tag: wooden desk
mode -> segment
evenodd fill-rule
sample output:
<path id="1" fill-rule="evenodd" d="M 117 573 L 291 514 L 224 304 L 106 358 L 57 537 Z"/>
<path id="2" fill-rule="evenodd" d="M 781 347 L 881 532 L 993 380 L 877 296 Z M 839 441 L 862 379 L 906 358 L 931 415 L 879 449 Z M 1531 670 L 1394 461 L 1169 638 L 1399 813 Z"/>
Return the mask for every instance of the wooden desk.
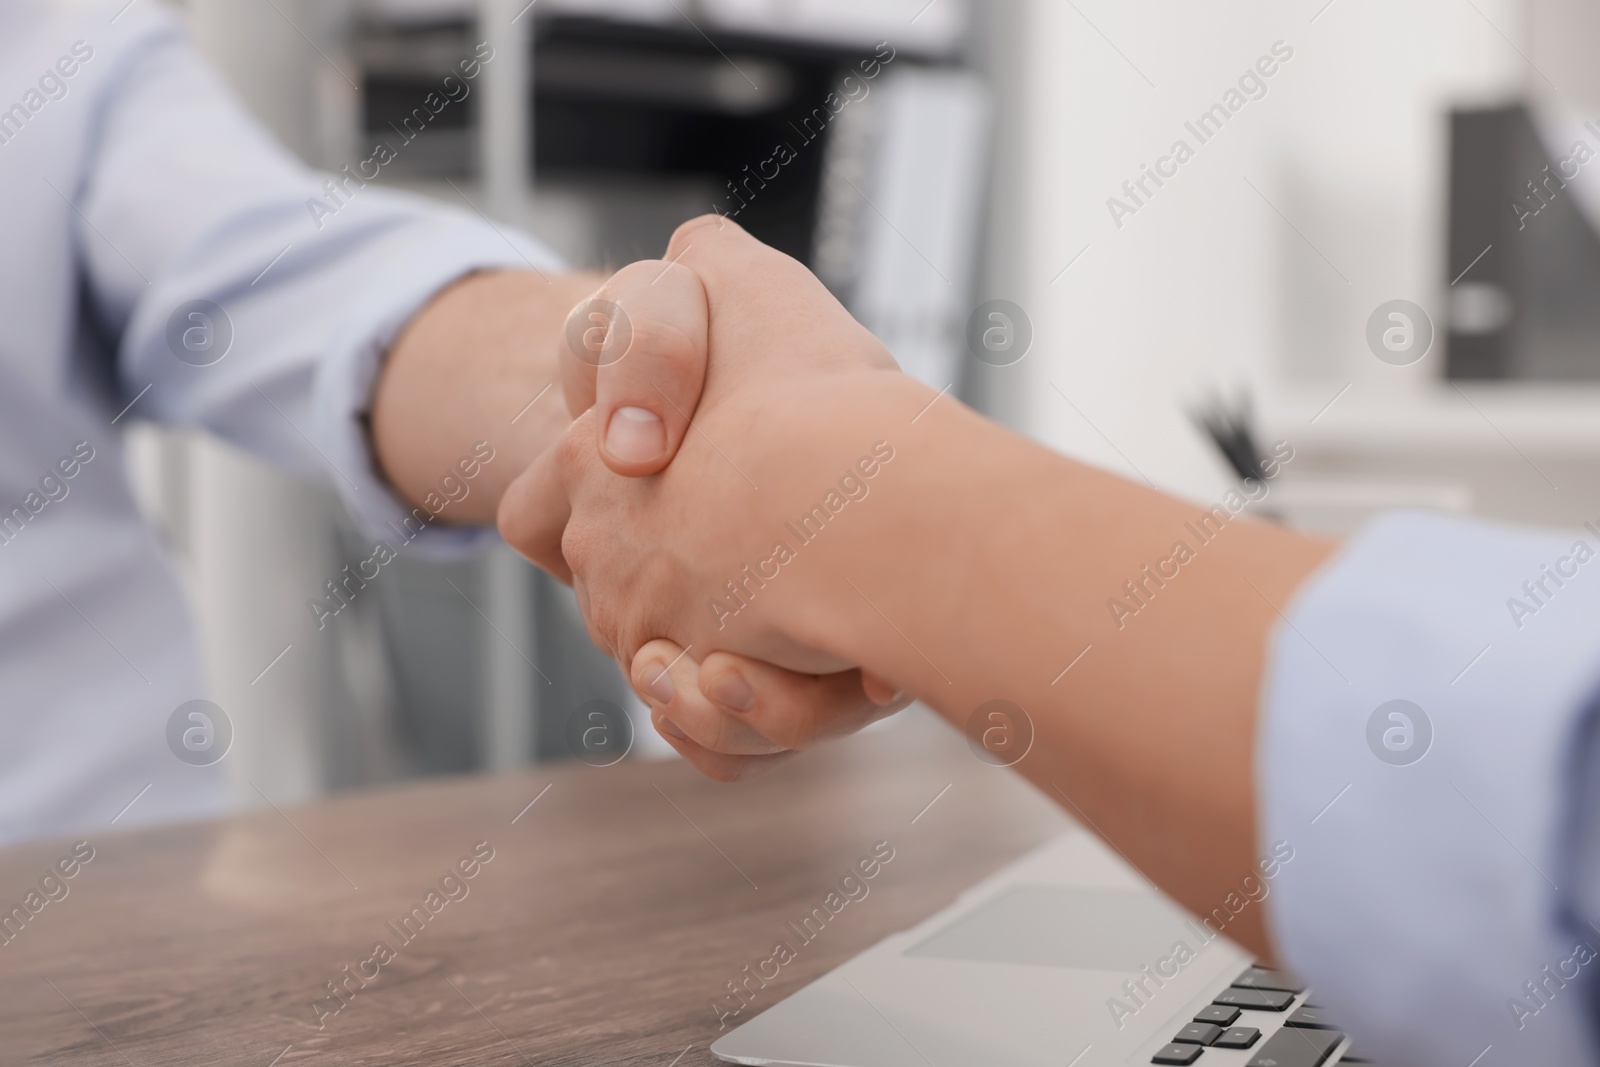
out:
<path id="1" fill-rule="evenodd" d="M 764 780 L 732 786 L 708 782 L 682 763 L 624 763 L 601 769 L 574 764 L 512 776 L 438 781 L 182 827 L 89 835 L 96 857 L 0 951 L 0 1062 L 157 1065 L 438 1064 L 639 1065 L 693 1067 L 717 1062 L 706 1048 L 720 1033 L 711 1003 L 744 968 L 768 957 L 786 924 L 805 916 L 876 841 L 889 841 L 896 856 L 780 974 L 738 1020 L 746 1019 L 883 937 L 936 911 L 968 885 L 1069 825 L 1057 809 L 1015 776 L 974 759 L 957 733 L 919 714 L 792 761 Z M 407 944 L 391 928 L 479 841 L 489 842 L 495 857 Z M 0 903 L 18 902 L 67 848 L 55 841 L 0 852 Z M 324 984 L 356 971 L 381 939 L 396 956 L 318 1029 L 314 1001 L 337 1006 Z"/>

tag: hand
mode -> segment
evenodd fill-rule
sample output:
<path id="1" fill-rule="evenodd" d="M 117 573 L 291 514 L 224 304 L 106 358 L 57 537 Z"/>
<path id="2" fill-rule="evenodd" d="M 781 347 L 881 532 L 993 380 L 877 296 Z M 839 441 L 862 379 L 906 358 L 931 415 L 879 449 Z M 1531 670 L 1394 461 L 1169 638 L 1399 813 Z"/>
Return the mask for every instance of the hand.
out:
<path id="1" fill-rule="evenodd" d="M 671 261 L 646 260 L 624 266 L 569 312 L 559 353 L 560 376 L 568 412 L 575 418 L 592 409 L 599 432 L 599 457 L 616 473 L 627 476 L 650 475 L 663 469 L 681 446 L 706 379 L 708 315 L 704 290 L 695 274 Z"/>
<path id="2" fill-rule="evenodd" d="M 615 336 L 604 330 L 593 341 L 598 358 L 573 357 L 562 364 L 575 409 L 593 394 L 598 406 L 578 420 L 562 447 L 513 487 L 500 511 L 501 530 L 509 543 L 554 573 L 573 577 L 594 640 L 628 666 L 636 688 L 655 708 L 658 727 L 677 749 L 714 778 L 736 777 L 824 736 L 846 732 L 904 705 L 893 686 L 840 668 L 849 665 L 781 638 L 748 641 L 741 649 L 779 661 L 795 671 L 698 646 L 704 665 L 695 663 L 693 642 L 643 644 L 652 637 L 682 633 L 671 616 L 705 612 L 701 602 L 688 609 L 664 590 L 653 592 L 628 575 L 672 557 L 711 556 L 707 542 L 685 552 L 676 533 L 690 531 L 684 521 L 633 523 L 641 517 L 581 506 L 570 525 L 566 474 L 582 469 L 624 495 L 633 490 L 665 500 L 657 484 L 668 479 L 699 490 L 714 486 L 738 511 L 747 511 L 755 484 L 728 451 L 741 445 L 762 407 L 794 401 L 803 416 L 809 395 L 825 408 L 836 395 L 848 395 L 862 374 L 900 379 L 888 354 L 801 265 L 755 241 L 731 223 L 713 217 L 688 224 L 675 235 L 666 263 L 634 264 L 596 295 L 624 310 L 623 333 L 669 360 L 706 359 L 693 340 L 705 337 L 711 359 L 695 429 L 672 466 L 660 477 L 631 484 L 606 476 L 602 464 L 624 474 L 633 470 L 607 439 L 596 445 L 600 425 L 615 430 L 623 400 L 676 411 L 677 404 L 652 386 L 623 385 L 613 373 L 633 360 L 614 361 Z M 645 529 L 661 550 L 643 561 L 620 532 Z M 580 559 L 582 543 L 623 549 L 624 560 Z M 619 607 L 659 606 L 654 616 L 634 611 L 629 636 L 618 633 Z M 785 472 L 772 469 L 773 489 L 759 495 L 777 506 Z M 773 543 L 761 539 L 749 561 L 767 554 Z M 707 519 L 720 513 L 702 500 L 696 508 Z M 727 401 L 710 417 L 707 405 L 718 396 Z M 794 515 L 810 505 L 795 496 Z M 765 437 L 785 451 L 782 435 Z M 687 416 L 676 431 L 688 432 Z"/>
<path id="3" fill-rule="evenodd" d="M 877 469 L 856 474 L 857 459 L 873 449 L 867 428 L 859 440 L 818 442 L 816 430 L 843 410 L 856 408 L 857 422 L 881 428 L 890 418 L 875 397 L 884 382 L 905 383 L 887 352 L 800 263 L 761 244 L 727 221 L 713 216 L 681 227 L 668 250 L 673 264 L 662 277 L 679 276 L 685 298 L 702 282 L 704 298 L 658 302 L 654 312 L 668 321 L 634 324 L 635 336 L 704 335 L 709 365 L 695 428 L 673 463 L 655 477 L 633 480 L 609 476 L 597 445 L 600 415 L 592 409 L 579 416 L 560 443 L 529 467 L 506 494 L 497 517 L 506 542 L 554 574 L 571 576 L 594 642 L 623 661 L 652 637 L 671 637 L 682 647 L 730 648 L 800 672 L 822 673 L 852 666 L 795 641 L 777 621 L 786 605 L 797 605 L 801 582 L 740 576 L 786 537 L 809 558 L 823 551 L 785 533 L 785 520 L 801 516 L 842 477 L 854 485 Z M 743 581 L 748 603 L 727 635 L 728 617 L 709 610 L 715 596 L 735 605 L 735 578 Z M 639 534 L 649 537 L 650 552 L 639 551 Z"/>
<path id="4" fill-rule="evenodd" d="M 1280 609 L 1334 548 L 1276 524 L 1229 518 L 1224 535 L 1205 538 L 1201 556 L 1128 626 L 1107 613 L 1107 597 L 1182 540 L 1193 557 L 1197 506 L 1060 456 L 899 375 L 884 351 L 803 268 L 726 225 L 703 222 L 679 232 L 674 259 L 700 279 L 706 296 L 708 372 L 692 426 L 672 464 L 650 478 L 621 478 L 598 459 L 594 413 L 576 419 L 563 441 L 510 489 L 498 516 L 508 541 L 571 572 L 593 637 L 633 666 L 632 681 L 647 694 L 667 662 L 672 700 L 655 699 L 657 723 L 679 729 L 678 748 L 708 772 L 731 778 L 829 732 L 852 728 L 873 713 L 798 719 L 762 706 L 736 716 L 715 701 L 728 652 L 807 675 L 859 664 L 923 700 L 960 731 L 991 701 L 1006 700 L 1029 730 L 1013 765 L 1047 795 L 1059 795 L 1125 857 L 1192 911 L 1206 915 L 1256 864 L 1256 710 Z M 1267 948 L 1263 909 L 1253 908 L 1228 931 L 1259 952 Z"/>
<path id="5" fill-rule="evenodd" d="M 630 677 L 636 690 L 651 705 L 653 726 L 668 743 L 705 775 L 720 781 L 736 781 L 767 770 L 821 740 L 849 734 L 904 707 L 910 700 L 886 683 L 858 669 L 826 675 L 805 675 L 727 652 L 712 652 L 699 664 L 668 640 L 647 642 L 634 657 Z"/>
<path id="6" fill-rule="evenodd" d="M 623 268 L 569 314 L 561 361 L 564 395 L 574 418 L 593 407 L 596 427 L 606 427 L 599 440 L 599 457 L 614 473 L 637 476 L 655 473 L 678 451 L 700 397 L 707 361 L 708 312 L 705 292 L 696 274 L 671 261 L 640 261 Z M 769 769 L 818 740 L 850 732 L 904 707 L 908 701 L 894 688 L 855 669 L 822 675 L 801 674 L 727 652 L 713 653 L 701 664 L 667 640 L 650 641 L 625 668 L 639 694 L 652 706 L 652 721 L 661 736 L 705 775 L 727 782 Z"/>
<path id="7" fill-rule="evenodd" d="M 617 472 L 638 477 L 664 468 L 683 439 L 705 381 L 704 300 L 696 281 L 686 305 L 682 270 L 661 278 L 665 263 L 631 264 L 607 281 L 587 273 L 546 278 L 528 271 L 486 271 L 470 275 L 436 295 L 408 324 L 392 345 L 375 388 L 370 422 L 374 455 L 397 494 L 413 506 L 426 506 L 459 458 L 481 441 L 492 447 L 495 458 L 475 479 L 471 493 L 429 509 L 447 523 L 491 522 L 506 486 L 564 433 L 572 417 L 595 405 L 610 430 L 602 456 Z M 641 323 L 638 331 L 616 331 L 601 310 L 624 300 Z M 700 302 L 700 321 L 675 330 L 667 310 L 691 309 L 692 300 Z"/>

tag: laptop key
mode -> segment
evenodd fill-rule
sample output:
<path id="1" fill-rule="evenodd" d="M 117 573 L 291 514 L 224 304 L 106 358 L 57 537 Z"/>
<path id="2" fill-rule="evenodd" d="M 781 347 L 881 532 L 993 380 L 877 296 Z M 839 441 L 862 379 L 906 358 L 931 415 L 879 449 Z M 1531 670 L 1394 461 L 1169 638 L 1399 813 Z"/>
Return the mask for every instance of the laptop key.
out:
<path id="1" fill-rule="evenodd" d="M 1230 984 L 1237 987 L 1299 993 L 1305 990 L 1305 985 L 1281 973 L 1260 967 L 1250 967 Z"/>
<path id="2" fill-rule="evenodd" d="M 1216 1048 L 1247 1049 L 1252 1047 L 1260 1037 L 1260 1032 L 1257 1028 L 1240 1026 L 1228 1028 L 1222 1032 L 1214 1043 Z"/>
<path id="3" fill-rule="evenodd" d="M 1272 1035 L 1248 1063 L 1246 1067 L 1321 1067 L 1345 1038 L 1339 1031 L 1283 1028 Z"/>
<path id="4" fill-rule="evenodd" d="M 1240 1016 L 1240 1009 L 1222 1005 L 1212 1004 L 1200 1010 L 1194 1017 L 1193 1021 L 1203 1023 L 1210 1023 L 1223 1027 L 1231 1026 Z"/>
<path id="5" fill-rule="evenodd" d="M 1290 992 L 1231 987 L 1218 994 L 1214 999 L 1215 1004 L 1246 1009 L 1274 1011 L 1285 1011 L 1295 999 L 1295 995 Z"/>
<path id="6" fill-rule="evenodd" d="M 1181 1029 L 1172 1039 L 1172 1043 L 1186 1043 L 1207 1046 L 1211 1045 L 1222 1032 L 1222 1028 L 1216 1025 L 1208 1023 L 1192 1022 Z"/>
<path id="7" fill-rule="evenodd" d="M 1288 1016 L 1285 1020 L 1284 1025 L 1290 1027 L 1298 1027 L 1312 1029 L 1336 1029 L 1335 1025 L 1329 1020 L 1323 1010 L 1302 1005 Z"/>
<path id="8" fill-rule="evenodd" d="M 1186 1065 L 1193 1064 L 1198 1058 L 1203 1050 L 1200 1046 L 1192 1044 L 1172 1043 L 1159 1050 L 1152 1058 L 1152 1064 L 1173 1065 Z"/>

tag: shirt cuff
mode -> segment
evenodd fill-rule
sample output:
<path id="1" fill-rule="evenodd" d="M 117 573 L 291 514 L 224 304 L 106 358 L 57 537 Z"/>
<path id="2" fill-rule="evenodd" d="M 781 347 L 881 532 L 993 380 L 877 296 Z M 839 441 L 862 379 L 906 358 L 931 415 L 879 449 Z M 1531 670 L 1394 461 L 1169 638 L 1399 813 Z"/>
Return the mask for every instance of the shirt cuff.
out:
<path id="1" fill-rule="evenodd" d="M 328 354 L 316 371 L 312 392 L 312 415 L 319 443 L 334 470 L 342 475 L 332 481 L 363 533 L 391 542 L 397 539 L 424 555 L 456 555 L 496 537 L 492 527 L 449 525 L 425 520 L 429 513 L 404 503 L 379 471 L 372 449 L 367 421 L 376 380 L 390 346 L 408 322 L 435 294 L 464 276 L 479 270 L 506 269 L 557 271 L 564 269 L 558 258 L 533 239 L 514 231 L 470 224 L 440 224 L 434 232 L 375 271 L 368 284 L 352 296 L 350 307 L 339 323 Z M 453 472 L 441 469 L 440 478 Z"/>
<path id="2" fill-rule="evenodd" d="M 1586 737 L 1600 656 L 1600 535 L 1564 536 L 1421 514 L 1397 514 L 1372 522 L 1298 592 L 1270 643 L 1256 757 L 1262 840 L 1289 842 L 1296 850 L 1275 886 L 1268 920 L 1277 950 L 1368 1055 L 1379 1062 L 1465 1067 L 1494 1049 L 1486 1063 L 1595 1063 L 1592 990 L 1600 934 L 1572 916 L 1573 799 L 1582 795 L 1583 772 L 1572 754 Z"/>

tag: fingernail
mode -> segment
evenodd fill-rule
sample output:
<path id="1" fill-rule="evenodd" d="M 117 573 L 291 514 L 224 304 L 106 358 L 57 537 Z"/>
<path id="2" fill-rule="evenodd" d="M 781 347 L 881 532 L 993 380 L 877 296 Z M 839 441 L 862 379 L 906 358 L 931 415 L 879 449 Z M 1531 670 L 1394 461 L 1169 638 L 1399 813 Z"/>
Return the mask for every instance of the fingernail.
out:
<path id="1" fill-rule="evenodd" d="M 666 664 L 657 662 L 646 665 L 641 672 L 641 681 L 646 692 L 656 701 L 661 704 L 671 704 L 675 695 L 675 687 Z"/>
<path id="2" fill-rule="evenodd" d="M 880 707 L 885 707 L 902 699 L 903 692 L 894 688 L 887 682 L 867 672 L 862 672 L 861 679 L 864 695 L 874 704 Z"/>
<path id="3" fill-rule="evenodd" d="M 674 723 L 669 719 L 665 717 L 660 717 L 659 722 L 661 730 L 674 738 L 681 740 L 688 740 L 687 735 Z"/>
<path id="4" fill-rule="evenodd" d="M 710 686 L 710 690 L 705 695 L 718 704 L 739 712 L 747 712 L 753 708 L 755 703 L 755 696 L 750 686 L 738 673 L 728 673 L 717 678 Z"/>
<path id="5" fill-rule="evenodd" d="M 666 432 L 663 422 L 655 413 L 639 407 L 627 406 L 616 409 L 611 416 L 605 439 L 606 450 L 613 458 L 626 463 L 640 463 L 655 460 L 661 456 L 666 446 Z"/>

